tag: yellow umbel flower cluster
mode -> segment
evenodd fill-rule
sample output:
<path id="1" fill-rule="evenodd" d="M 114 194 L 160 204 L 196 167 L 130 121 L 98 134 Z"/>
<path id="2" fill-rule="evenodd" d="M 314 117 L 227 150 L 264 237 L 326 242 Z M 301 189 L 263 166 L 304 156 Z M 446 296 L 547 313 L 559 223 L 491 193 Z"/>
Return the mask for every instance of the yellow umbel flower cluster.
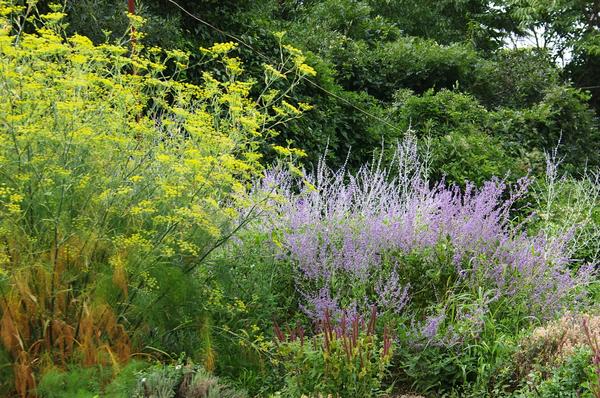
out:
<path id="1" fill-rule="evenodd" d="M 230 236 L 242 220 L 237 210 L 243 206 L 251 178 L 262 172 L 258 147 L 273 133 L 272 126 L 300 116 L 307 106 L 281 102 L 286 93 L 268 87 L 262 98 L 249 98 L 253 82 L 241 80 L 244 71 L 241 60 L 228 54 L 237 47 L 229 42 L 200 51 L 208 61 L 220 63 L 227 76 L 216 77 L 207 71 L 198 85 L 176 79 L 188 68 L 190 54 L 177 50 L 146 49 L 137 41 L 135 51 L 113 44 L 96 45 L 84 36 L 65 37 L 61 31 L 61 11 L 35 17 L 42 27 L 30 34 L 12 25 L 23 9 L 8 1 L 0 0 L 0 254 L 3 303 L 0 307 L 1 343 L 15 361 L 16 390 L 24 397 L 35 385 L 33 374 L 59 356 L 63 362 L 85 357 L 86 363 L 100 363 L 126 357 L 135 342 L 128 339 L 129 327 L 141 328 L 146 320 L 142 305 L 137 300 L 152 304 L 177 292 L 176 280 L 185 283 L 209 253 Z M 265 73 L 270 84 L 281 78 L 291 85 L 302 73 L 299 62 L 292 74 L 281 65 L 269 66 Z M 85 348 L 73 344 L 85 340 Z M 132 23 L 144 23 L 132 17 Z"/>

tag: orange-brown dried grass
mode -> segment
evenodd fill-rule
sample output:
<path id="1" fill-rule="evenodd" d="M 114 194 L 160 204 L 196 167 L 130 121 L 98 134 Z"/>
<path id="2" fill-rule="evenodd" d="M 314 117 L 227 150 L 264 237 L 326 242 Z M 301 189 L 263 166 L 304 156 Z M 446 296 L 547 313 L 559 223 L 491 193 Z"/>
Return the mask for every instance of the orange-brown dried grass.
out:
<path id="1" fill-rule="evenodd" d="M 85 366 L 106 365 L 117 367 L 129 359 L 131 352 L 131 344 L 127 331 L 118 321 L 115 313 L 107 304 L 94 302 L 86 294 L 74 296 L 73 283 L 81 283 L 80 279 L 73 280 L 73 274 L 82 279 L 88 265 L 84 260 L 89 257 L 84 244 L 71 238 L 66 244 L 42 254 L 35 265 L 24 265 L 17 262 L 23 258 L 11 255 L 11 264 L 7 266 L 9 277 L 8 291 L 3 292 L 0 301 L 0 342 L 13 359 L 13 364 L 15 391 L 19 397 L 35 397 L 36 380 L 34 376 L 47 367 L 65 366 L 69 363 L 75 362 Z M 122 283 L 122 274 L 117 279 Z"/>

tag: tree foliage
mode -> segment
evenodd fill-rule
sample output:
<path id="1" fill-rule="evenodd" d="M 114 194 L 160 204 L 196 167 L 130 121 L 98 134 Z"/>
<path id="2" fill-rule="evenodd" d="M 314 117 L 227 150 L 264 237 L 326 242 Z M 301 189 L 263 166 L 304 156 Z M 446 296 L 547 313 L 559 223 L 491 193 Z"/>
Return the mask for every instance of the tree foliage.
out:
<path id="1" fill-rule="evenodd" d="M 278 130 L 277 144 L 285 147 L 289 143 L 306 150 L 306 165 L 316 160 L 327 150 L 330 161 L 355 167 L 370 159 L 382 143 L 391 145 L 404 135 L 405 121 L 394 118 L 397 103 L 394 99 L 395 91 L 409 89 L 417 96 L 446 89 L 477 98 L 490 115 L 500 110 L 504 119 L 500 137 L 504 145 L 513 148 L 524 146 L 522 151 L 509 151 L 516 163 L 529 164 L 532 158 L 559 145 L 559 138 L 578 136 L 579 145 L 566 144 L 561 150 L 569 159 L 563 164 L 574 171 L 597 161 L 593 145 L 586 150 L 577 149 L 592 144 L 598 128 L 587 108 L 591 104 L 597 107 L 596 88 L 593 96 L 556 94 L 573 85 L 594 86 L 593 66 L 597 60 L 598 2 L 587 0 L 548 2 L 529 0 L 487 1 L 475 0 L 451 0 L 419 2 L 376 0 L 343 0 L 236 2 L 147 0 L 141 3 L 138 12 L 149 20 L 143 29 L 146 42 L 166 47 L 183 46 L 190 50 L 235 37 L 246 43 L 238 48 L 239 56 L 245 60 L 247 76 L 259 81 L 250 95 L 255 96 L 261 92 L 262 63 L 274 63 L 279 56 L 279 41 L 273 32 L 287 31 L 286 41 L 305 51 L 309 64 L 319 73 L 301 80 L 289 96 L 292 100 L 314 103 L 314 110 L 302 119 Z M 104 40 L 103 30 L 113 31 L 112 37 L 126 28 L 125 5 L 111 0 L 87 0 L 80 2 L 67 2 L 69 30 L 92 36 L 97 43 Z M 191 81 L 199 82 L 207 65 L 191 62 L 186 74 Z M 522 114 L 534 115 L 545 127 L 522 121 Z M 492 137 L 499 135 L 485 128 L 477 128 Z M 520 43 L 518 49 L 509 49 L 511 42 Z M 465 134 L 457 130 L 447 130 L 447 134 Z M 436 119 L 436 115 L 423 115 L 425 120 Z M 566 121 L 546 121 L 561 117 L 566 116 Z M 523 135 L 540 137 L 522 141 Z M 466 114 L 462 124 L 472 123 Z"/>

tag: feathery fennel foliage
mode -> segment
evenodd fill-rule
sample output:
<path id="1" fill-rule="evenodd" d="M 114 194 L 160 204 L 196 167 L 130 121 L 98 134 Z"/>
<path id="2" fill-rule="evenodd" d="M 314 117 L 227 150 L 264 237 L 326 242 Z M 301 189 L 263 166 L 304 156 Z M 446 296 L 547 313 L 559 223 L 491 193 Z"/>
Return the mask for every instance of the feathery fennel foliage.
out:
<path id="1" fill-rule="evenodd" d="M 257 146 L 273 135 L 272 126 L 300 116 L 309 107 L 304 104 L 293 105 L 284 101 L 286 89 L 310 70 L 299 51 L 291 48 L 279 65 L 265 66 L 266 89 L 258 100 L 249 96 L 253 82 L 244 80 L 242 62 L 230 54 L 236 45 L 227 42 L 202 51 L 206 63 L 219 64 L 226 74 L 218 77 L 206 71 L 199 86 L 184 81 L 190 54 L 145 47 L 137 39 L 133 49 L 107 43 L 97 46 L 84 36 L 63 37 L 60 10 L 41 16 L 10 1 L 0 1 L 0 342 L 14 362 L 14 387 L 19 396 L 27 396 L 36 387 L 36 375 L 53 366 L 74 362 L 86 365 L 109 364 L 116 369 L 147 344 L 166 350 L 189 349 L 209 337 L 181 343 L 168 336 L 181 322 L 197 322 L 198 335 L 203 329 L 201 312 L 212 293 L 190 277 L 204 262 L 205 258 L 251 216 L 251 212 L 240 214 L 248 181 L 262 171 Z M 33 33 L 24 33 L 18 24 L 23 13 L 39 28 Z M 214 360 L 214 353 L 204 352 L 207 362 Z M 130 16 L 133 26 L 142 22 L 139 18 Z"/>

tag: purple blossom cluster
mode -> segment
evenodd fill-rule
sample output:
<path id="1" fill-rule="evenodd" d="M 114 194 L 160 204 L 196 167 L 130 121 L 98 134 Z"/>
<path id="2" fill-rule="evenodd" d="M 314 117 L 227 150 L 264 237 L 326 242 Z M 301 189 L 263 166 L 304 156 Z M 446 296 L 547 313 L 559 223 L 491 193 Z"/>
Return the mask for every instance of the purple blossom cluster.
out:
<path id="1" fill-rule="evenodd" d="M 327 311 L 332 314 L 361 311 L 375 305 L 381 310 L 400 313 L 410 300 L 410 281 L 402 283 L 402 261 L 390 262 L 384 253 L 428 253 L 427 249 L 442 245 L 452 254 L 452 262 L 462 282 L 496 292 L 495 298 L 522 298 L 531 316 L 549 317 L 564 306 L 564 299 L 575 286 L 586 282 L 592 268 L 585 268 L 574 274 L 569 270 L 570 258 L 565 254 L 569 236 L 550 239 L 543 235 L 529 236 L 524 227 L 511 222 L 511 208 L 527 191 L 529 182 L 526 178 L 511 186 L 498 179 L 486 182 L 479 188 L 469 184 L 463 189 L 442 182 L 432 185 L 418 172 L 407 172 L 406 161 L 418 162 L 409 156 L 396 173 L 377 167 L 364 167 L 353 175 L 343 170 L 332 171 L 322 161 L 315 172 L 296 178 L 282 171 L 270 171 L 261 183 L 261 190 L 276 193 L 269 207 L 270 222 L 269 227 L 279 249 L 279 256 L 292 262 L 295 268 L 297 289 L 304 300 L 304 309 L 311 317 L 320 318 Z M 435 320 L 431 319 L 428 331 L 435 328 Z"/>
<path id="2" fill-rule="evenodd" d="M 491 291 L 484 292 L 480 290 L 478 296 L 472 296 L 456 294 L 440 308 L 436 309 L 432 315 L 428 316 L 422 322 L 412 323 L 410 330 L 412 337 L 410 344 L 416 348 L 426 346 L 437 346 L 452 347 L 458 345 L 462 345 L 469 339 L 480 336 L 485 326 L 485 320 L 490 310 L 490 305 L 498 299 L 498 295 L 493 295 Z"/>

